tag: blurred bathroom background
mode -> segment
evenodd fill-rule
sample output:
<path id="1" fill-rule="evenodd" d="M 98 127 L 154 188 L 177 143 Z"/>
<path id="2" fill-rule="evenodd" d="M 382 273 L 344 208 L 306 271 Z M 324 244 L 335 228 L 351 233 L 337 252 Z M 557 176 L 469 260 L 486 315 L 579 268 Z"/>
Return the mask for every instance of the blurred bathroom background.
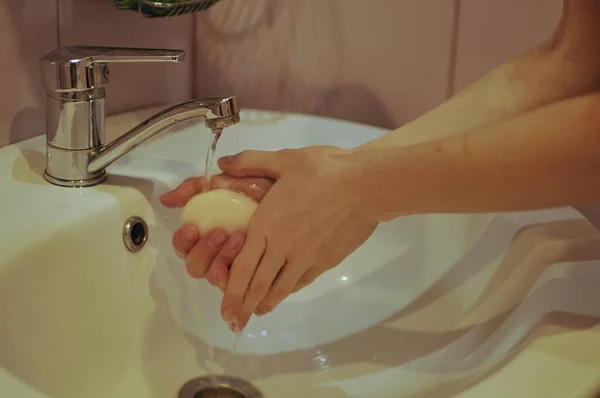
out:
<path id="1" fill-rule="evenodd" d="M 223 0 L 207 12 L 170 18 L 147 19 L 134 12 L 115 9 L 111 0 L 0 0 L 0 139 L 0 147 L 44 133 L 45 129 L 45 95 L 41 87 L 38 59 L 55 47 L 78 44 L 112 46 L 175 48 L 187 50 L 189 56 L 183 65 L 113 65 L 107 97 L 108 112 L 112 114 L 199 97 L 239 95 L 242 107 L 318 114 L 390 128 L 399 126 L 427 111 L 480 77 L 494 67 L 547 38 L 553 30 L 560 16 L 562 0 Z"/>

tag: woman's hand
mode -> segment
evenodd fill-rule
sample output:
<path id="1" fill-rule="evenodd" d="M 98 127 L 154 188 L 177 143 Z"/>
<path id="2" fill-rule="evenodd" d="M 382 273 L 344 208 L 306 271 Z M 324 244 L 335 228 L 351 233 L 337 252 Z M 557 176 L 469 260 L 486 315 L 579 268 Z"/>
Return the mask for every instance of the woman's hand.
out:
<path id="1" fill-rule="evenodd" d="M 229 277 L 229 268 L 233 260 L 237 256 L 245 241 L 246 235 L 243 231 L 236 231 L 229 236 L 223 231 L 218 229 L 210 232 L 205 236 L 201 236 L 193 225 L 182 225 L 174 234 L 172 244 L 177 255 L 186 260 L 186 270 L 192 277 L 199 278 L 206 277 L 208 282 L 224 291 Z M 237 178 L 221 175 L 211 178 L 211 189 L 225 189 L 243 193 L 259 203 L 274 182 L 264 178 Z M 193 196 L 204 191 L 205 177 L 197 177 L 188 179 L 175 189 L 161 196 L 161 201 L 166 207 L 173 208 L 183 207 Z"/>
<path id="2" fill-rule="evenodd" d="M 224 173 L 233 177 L 262 177 L 277 180 L 256 211 L 251 221 L 244 246 L 233 262 L 222 305 L 222 316 L 234 332 L 239 332 L 244 328 L 252 314 L 262 315 L 271 311 L 289 295 L 314 281 L 319 275 L 341 263 L 344 259 L 366 241 L 376 227 L 377 223 L 364 217 L 362 211 L 368 204 L 360 201 L 360 181 L 353 180 L 354 170 L 361 166 L 349 164 L 344 151 L 333 147 L 309 147 L 303 149 L 272 152 L 246 151 L 234 156 L 221 159 L 219 164 Z"/>

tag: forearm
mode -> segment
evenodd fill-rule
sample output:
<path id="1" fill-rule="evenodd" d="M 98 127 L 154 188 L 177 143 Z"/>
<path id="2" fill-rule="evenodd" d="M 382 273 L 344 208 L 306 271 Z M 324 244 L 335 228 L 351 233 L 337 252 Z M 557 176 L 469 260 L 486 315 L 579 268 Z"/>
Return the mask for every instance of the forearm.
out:
<path id="1" fill-rule="evenodd" d="M 479 80 L 427 113 L 368 145 L 372 147 L 405 145 L 453 136 L 469 131 L 498 123 L 558 101 L 591 93 L 600 90 L 600 25 L 596 24 L 600 17 L 600 0 L 567 0 L 561 20 L 552 36 L 544 43 L 501 66 L 497 67 Z"/>
<path id="2" fill-rule="evenodd" d="M 600 88 L 600 80 L 597 76 L 597 70 L 566 61 L 558 51 L 541 47 L 526 54 L 515 60 L 496 68 L 481 79 L 437 107 L 409 123 L 370 143 L 367 147 L 395 146 L 406 145 L 459 135 L 474 129 L 492 125 L 558 101 L 590 93 Z"/>
<path id="3" fill-rule="evenodd" d="M 507 121 L 458 136 L 407 146 L 372 148 L 359 148 L 349 153 L 347 158 L 354 170 L 353 177 L 361 182 L 355 186 L 358 204 L 368 216 L 380 221 L 392 219 L 399 216 L 418 213 L 443 213 L 512 211 L 568 205 L 577 205 L 600 201 L 600 95 L 591 95 L 557 103 Z"/>

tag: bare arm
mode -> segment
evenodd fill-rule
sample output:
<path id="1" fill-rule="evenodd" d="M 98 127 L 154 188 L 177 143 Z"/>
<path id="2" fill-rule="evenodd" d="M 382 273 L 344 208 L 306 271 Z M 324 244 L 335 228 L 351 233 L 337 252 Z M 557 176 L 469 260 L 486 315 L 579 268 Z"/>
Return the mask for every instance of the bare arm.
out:
<path id="1" fill-rule="evenodd" d="M 372 207 L 361 206 L 370 219 L 380 221 L 415 213 L 476 212 L 514 211 L 566 205 L 581 205 L 600 201 L 600 94 L 593 94 L 556 103 L 504 122 L 456 136 L 408 146 L 384 146 L 376 148 L 359 148 L 346 156 L 355 171 L 353 175 L 361 178 L 360 190 L 354 189 L 359 203 L 378 203 Z M 385 181 L 395 181 L 391 185 Z"/>
<path id="2" fill-rule="evenodd" d="M 594 115 L 600 112 L 598 95 L 592 95 L 600 90 L 600 0 L 565 0 L 562 18 L 555 32 L 548 41 L 518 58 L 498 68 L 437 108 L 408 124 L 359 148 L 370 152 L 355 160 L 361 165 L 369 158 L 383 174 L 374 179 L 389 178 L 397 183 L 391 189 L 398 188 L 402 192 L 386 192 L 388 198 L 399 205 L 396 209 L 390 202 L 378 217 L 387 218 L 413 212 L 503 211 L 567 205 L 580 205 L 599 201 L 600 118 Z"/>
<path id="3" fill-rule="evenodd" d="M 456 135 L 477 128 L 488 126 L 549 104 L 558 101 L 590 93 L 600 89 L 600 0 L 565 0 L 562 17 L 553 35 L 544 43 L 513 60 L 493 70 L 485 76 L 436 108 L 390 133 L 388 140 L 373 142 L 374 146 L 391 143 L 395 145 L 404 145 Z"/>

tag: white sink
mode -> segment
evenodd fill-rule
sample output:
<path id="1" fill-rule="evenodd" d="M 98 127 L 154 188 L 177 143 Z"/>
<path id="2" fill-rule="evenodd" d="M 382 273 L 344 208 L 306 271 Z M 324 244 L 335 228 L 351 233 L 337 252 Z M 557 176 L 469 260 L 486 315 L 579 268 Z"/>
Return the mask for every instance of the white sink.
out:
<path id="1" fill-rule="evenodd" d="M 0 149 L 1 226 L 0 231 L 0 398 L 129 398 L 134 397 L 175 398 L 180 387 L 191 378 L 214 373 L 242 377 L 257 386 L 267 398 L 405 397 L 456 396 L 471 397 L 538 396 L 580 397 L 600 380 L 600 363 L 556 355 L 556 345 L 538 343 L 539 329 L 547 335 L 575 333 L 578 345 L 592 341 L 600 348 L 600 331 L 595 320 L 600 316 L 600 235 L 572 208 L 510 214 L 412 216 L 381 225 L 369 241 L 343 264 L 285 302 L 272 315 L 252 320 L 233 352 L 235 339 L 219 316 L 221 294 L 205 282 L 191 279 L 170 248 L 171 233 L 178 227 L 179 212 L 163 208 L 156 198 L 188 176 L 201 174 L 209 135 L 200 123 L 156 140 L 139 148 L 110 168 L 108 182 L 86 190 L 55 187 L 42 180 L 45 157 L 44 136 Z M 321 144 L 351 147 L 385 133 L 380 129 L 316 117 L 249 111 L 242 113 L 243 123 L 225 131 L 218 148 L 219 156 L 251 148 L 267 150 Z M 142 217 L 149 226 L 150 241 L 140 253 L 129 253 L 123 244 L 122 227 L 130 216 Z M 600 356 L 599 348 L 575 346 L 579 349 Z"/>

